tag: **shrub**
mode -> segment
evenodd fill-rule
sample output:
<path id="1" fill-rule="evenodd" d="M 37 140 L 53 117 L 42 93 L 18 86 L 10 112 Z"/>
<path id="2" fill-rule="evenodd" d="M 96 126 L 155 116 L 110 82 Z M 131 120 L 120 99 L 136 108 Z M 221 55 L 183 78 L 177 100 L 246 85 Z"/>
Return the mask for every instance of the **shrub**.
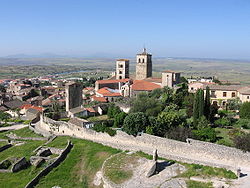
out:
<path id="1" fill-rule="evenodd" d="M 250 129 L 250 119 L 240 119 L 236 122 L 235 126 L 236 124 L 236 127 L 242 128 L 241 127 L 245 129 Z"/>
<path id="2" fill-rule="evenodd" d="M 240 109 L 240 117 L 244 119 L 250 119 L 250 102 L 246 102 L 244 103 L 243 103 Z"/>
<path id="3" fill-rule="evenodd" d="M 207 127 L 208 128 L 204 128 L 199 130 L 194 130 L 192 131 L 193 135 L 194 138 L 202 141 L 215 142 L 217 138 L 216 136 L 216 132 L 213 128 Z"/>
<path id="4" fill-rule="evenodd" d="M 222 127 L 226 126 L 230 126 L 231 124 L 231 122 L 228 118 L 224 117 L 222 118 L 221 118 L 217 120 L 214 122 L 216 126 L 222 126 Z"/>
<path id="5" fill-rule="evenodd" d="M 249 151 L 250 153 L 250 133 L 246 134 L 238 136 L 235 137 L 234 140 L 235 147 L 244 151 Z"/>
<path id="6" fill-rule="evenodd" d="M 97 132 L 103 132 L 104 133 L 105 132 L 109 134 L 111 136 L 117 135 L 116 134 L 116 130 L 114 130 L 109 127 L 106 127 L 108 126 L 104 123 L 98 123 L 100 124 L 95 124 L 93 128 L 91 128 Z"/>

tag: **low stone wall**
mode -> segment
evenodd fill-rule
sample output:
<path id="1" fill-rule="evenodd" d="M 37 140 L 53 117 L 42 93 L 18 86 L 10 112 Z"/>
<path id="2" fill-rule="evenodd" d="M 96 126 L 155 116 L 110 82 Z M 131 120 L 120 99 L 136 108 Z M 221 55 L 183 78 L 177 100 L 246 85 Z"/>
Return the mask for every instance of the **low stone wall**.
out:
<path id="1" fill-rule="evenodd" d="M 67 155 L 70 151 L 73 146 L 73 145 L 69 140 L 68 143 L 65 149 L 64 150 L 60 155 L 53 163 L 49 165 L 44 169 L 34 178 L 24 187 L 27 188 L 32 188 L 36 186 L 41 178 L 44 176 L 46 176 L 52 169 L 56 167 L 65 159 Z"/>
<path id="2" fill-rule="evenodd" d="M 235 170 L 239 167 L 242 169 L 250 170 L 250 152 L 244 152 L 238 149 L 201 141 L 190 139 L 188 143 L 178 141 L 159 137 L 151 135 L 145 134 L 135 137 L 127 134 L 121 131 L 117 131 L 116 135 L 112 137 L 105 133 L 96 132 L 90 129 L 83 128 L 77 127 L 79 126 L 70 125 L 65 122 L 60 122 L 52 120 L 46 117 L 42 117 L 40 123 L 40 128 L 56 135 L 67 135 L 89 140 L 113 147 L 114 148 L 125 150 L 138 151 L 140 150 L 147 153 L 151 154 L 154 149 L 157 149 L 160 156 L 170 159 L 184 162 L 201 164 L 206 165 L 225 168 Z"/>
<path id="3" fill-rule="evenodd" d="M 7 144 L 1 147 L 0 148 L 0 152 L 1 152 L 13 146 L 12 144 Z"/>

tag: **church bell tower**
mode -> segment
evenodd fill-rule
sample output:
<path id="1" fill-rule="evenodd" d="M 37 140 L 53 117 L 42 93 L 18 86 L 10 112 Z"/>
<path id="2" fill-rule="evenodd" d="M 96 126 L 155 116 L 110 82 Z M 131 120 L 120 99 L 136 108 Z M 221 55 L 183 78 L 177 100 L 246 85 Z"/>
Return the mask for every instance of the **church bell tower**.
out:
<path id="1" fill-rule="evenodd" d="M 149 77 L 152 77 L 152 55 L 146 52 L 146 48 L 144 48 L 142 53 L 138 54 L 137 53 L 136 60 L 136 80 L 142 80 Z"/>

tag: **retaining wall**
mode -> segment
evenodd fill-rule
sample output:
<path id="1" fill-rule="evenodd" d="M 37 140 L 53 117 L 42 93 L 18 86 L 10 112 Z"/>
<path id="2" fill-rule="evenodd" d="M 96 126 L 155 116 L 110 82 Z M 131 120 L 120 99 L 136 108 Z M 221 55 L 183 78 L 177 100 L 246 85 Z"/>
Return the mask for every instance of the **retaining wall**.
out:
<path id="1" fill-rule="evenodd" d="M 1 147 L 0 148 L 0 152 L 1 152 L 13 146 L 11 145 L 13 144 L 7 144 Z"/>
<path id="2" fill-rule="evenodd" d="M 36 186 L 41 178 L 44 176 L 46 176 L 52 169 L 56 167 L 65 159 L 67 155 L 70 151 L 73 146 L 71 142 L 69 140 L 68 143 L 66 147 L 59 157 L 51 164 L 49 165 L 44 169 L 34 178 L 24 187 L 27 188 L 32 188 Z"/>
<path id="3" fill-rule="evenodd" d="M 221 167 L 233 170 L 235 170 L 239 167 L 242 169 L 250 170 L 250 152 L 244 152 L 238 149 L 215 144 L 207 142 L 197 141 L 198 140 L 189 139 L 189 143 L 182 142 L 174 140 L 168 139 L 146 134 L 145 133 L 140 136 L 135 137 L 127 134 L 121 131 L 117 131 L 116 135 L 112 137 L 105 133 L 98 133 L 93 130 L 79 127 L 75 125 L 70 124 L 70 125 L 65 122 L 60 122 L 52 120 L 46 117 L 42 117 L 40 123 L 40 128 L 56 135 L 67 135 L 89 140 L 100 143 L 116 148 L 124 150 L 141 151 L 152 154 L 153 150 L 157 149 L 160 156 L 163 157 L 174 160 L 177 160 L 190 163 L 194 163 L 218 167 Z"/>

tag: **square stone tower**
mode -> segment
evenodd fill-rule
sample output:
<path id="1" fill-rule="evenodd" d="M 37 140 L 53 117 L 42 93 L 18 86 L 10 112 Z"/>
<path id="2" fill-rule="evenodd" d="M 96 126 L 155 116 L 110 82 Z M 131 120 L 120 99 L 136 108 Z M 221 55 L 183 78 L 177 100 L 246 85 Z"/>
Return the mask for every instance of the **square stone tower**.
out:
<path id="1" fill-rule="evenodd" d="M 118 59 L 116 62 L 116 79 L 122 79 L 129 78 L 129 60 L 125 59 Z"/>
<path id="2" fill-rule="evenodd" d="M 167 70 L 168 71 L 163 71 L 162 74 L 162 87 L 163 87 L 167 86 L 171 88 L 175 85 L 179 83 L 180 83 L 180 73 Z"/>
<path id="3" fill-rule="evenodd" d="M 141 54 L 137 54 L 136 59 L 136 80 L 142 80 L 149 77 L 152 77 L 152 55 L 147 53 L 145 48 L 144 48 L 142 53 Z"/>
<path id="4" fill-rule="evenodd" d="M 66 111 L 68 112 L 70 109 L 78 107 L 82 105 L 82 89 L 83 89 L 81 85 L 81 84 L 73 82 L 71 82 L 66 84 Z"/>

